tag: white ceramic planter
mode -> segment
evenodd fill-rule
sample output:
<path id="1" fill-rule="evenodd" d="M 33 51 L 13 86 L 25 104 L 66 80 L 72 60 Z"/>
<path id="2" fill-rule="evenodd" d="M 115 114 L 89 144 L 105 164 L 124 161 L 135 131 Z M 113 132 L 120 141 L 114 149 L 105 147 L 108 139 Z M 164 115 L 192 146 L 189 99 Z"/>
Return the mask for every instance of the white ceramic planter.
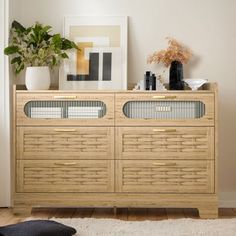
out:
<path id="1" fill-rule="evenodd" d="M 26 72 L 25 83 L 28 90 L 48 90 L 50 86 L 50 72 L 49 67 L 45 66 L 41 67 L 27 67 Z"/>

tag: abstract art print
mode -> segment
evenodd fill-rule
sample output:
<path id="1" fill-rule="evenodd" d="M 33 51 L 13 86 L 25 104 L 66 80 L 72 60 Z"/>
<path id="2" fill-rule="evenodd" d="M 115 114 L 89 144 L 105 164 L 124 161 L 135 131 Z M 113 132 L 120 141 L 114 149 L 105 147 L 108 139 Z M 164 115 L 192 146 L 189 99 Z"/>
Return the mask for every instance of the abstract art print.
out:
<path id="1" fill-rule="evenodd" d="M 64 90 L 94 90 L 98 89 L 107 90 L 127 90 L 127 17 L 123 16 L 101 16 L 97 17 L 93 16 L 77 16 L 75 17 L 66 17 L 64 23 L 64 36 L 75 42 L 78 46 L 79 50 L 73 50 L 67 54 L 69 54 L 69 59 L 65 60 L 60 69 L 59 84 L 59 89 Z"/>

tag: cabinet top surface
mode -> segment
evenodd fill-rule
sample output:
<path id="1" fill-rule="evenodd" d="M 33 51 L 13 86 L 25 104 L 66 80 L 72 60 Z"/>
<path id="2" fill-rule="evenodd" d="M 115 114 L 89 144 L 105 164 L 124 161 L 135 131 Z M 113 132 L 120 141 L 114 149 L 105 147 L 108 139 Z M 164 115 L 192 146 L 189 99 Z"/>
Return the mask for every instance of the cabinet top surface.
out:
<path id="1" fill-rule="evenodd" d="M 149 91 L 143 90 L 145 91 L 133 90 L 60 90 L 56 87 L 52 87 L 51 89 L 47 90 L 34 90 L 28 91 L 24 85 L 14 85 L 14 90 L 18 93 L 118 93 L 124 93 L 135 94 L 139 93 L 141 94 L 146 93 L 150 94 L 155 93 L 194 93 L 194 94 L 199 93 L 212 93 L 217 91 L 217 84 L 215 83 L 205 83 L 207 84 L 203 85 L 201 89 L 194 91 L 190 89 L 186 88 L 185 90 L 175 90 L 155 91 Z"/>

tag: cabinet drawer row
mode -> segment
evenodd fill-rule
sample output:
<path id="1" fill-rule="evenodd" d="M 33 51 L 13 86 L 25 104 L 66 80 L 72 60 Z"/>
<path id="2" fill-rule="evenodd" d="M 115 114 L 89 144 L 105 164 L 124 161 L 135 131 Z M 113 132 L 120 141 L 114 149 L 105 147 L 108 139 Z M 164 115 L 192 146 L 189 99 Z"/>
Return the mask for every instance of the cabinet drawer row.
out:
<path id="1" fill-rule="evenodd" d="M 214 193 L 214 161 L 195 161 L 191 160 L 187 161 L 177 161 L 167 160 L 163 161 L 157 160 L 138 160 L 134 161 L 128 160 L 70 160 L 66 161 L 58 160 L 48 161 L 40 160 L 36 161 L 26 160 L 17 161 L 17 178 L 16 192 L 36 193 L 51 192 L 110 192 L 145 193 Z"/>
<path id="2" fill-rule="evenodd" d="M 17 159 L 33 160 L 48 159 L 46 160 L 61 159 L 83 159 L 87 160 L 92 159 L 169 159 L 214 159 L 214 127 L 115 127 L 55 127 L 17 127 Z"/>
<path id="3" fill-rule="evenodd" d="M 84 126 L 111 126 L 115 125 L 122 126 L 146 126 L 165 125 L 203 126 L 213 126 L 215 113 L 214 102 L 214 93 L 86 93 L 77 93 L 73 94 L 69 93 L 48 94 L 42 93 L 33 94 L 27 93 L 16 93 L 16 122 L 18 126 L 37 125 L 65 125 L 71 126 L 75 125 Z"/>

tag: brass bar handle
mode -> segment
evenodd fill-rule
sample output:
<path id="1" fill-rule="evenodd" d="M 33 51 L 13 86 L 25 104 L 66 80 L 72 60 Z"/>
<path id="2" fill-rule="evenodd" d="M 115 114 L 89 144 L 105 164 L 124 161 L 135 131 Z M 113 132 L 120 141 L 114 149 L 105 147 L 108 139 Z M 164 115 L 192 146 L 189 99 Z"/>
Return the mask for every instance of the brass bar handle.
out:
<path id="1" fill-rule="evenodd" d="M 151 97 L 154 99 L 173 99 L 178 98 L 176 96 L 168 95 L 169 96 L 165 95 L 158 95 Z"/>
<path id="2" fill-rule="evenodd" d="M 72 166 L 78 164 L 75 162 L 67 162 L 65 163 L 55 163 L 55 165 L 68 166 Z"/>
<path id="3" fill-rule="evenodd" d="M 72 95 L 65 95 L 67 96 L 63 95 L 58 95 L 54 96 L 54 99 L 76 99 L 77 97 L 78 96 Z"/>
<path id="4" fill-rule="evenodd" d="M 158 166 L 176 166 L 176 163 L 168 163 L 158 162 L 154 162 L 153 165 Z"/>
<path id="5" fill-rule="evenodd" d="M 176 129 L 153 129 L 153 132 L 176 132 Z"/>
<path id="6" fill-rule="evenodd" d="M 54 129 L 55 132 L 74 132 L 77 130 L 75 129 Z"/>

